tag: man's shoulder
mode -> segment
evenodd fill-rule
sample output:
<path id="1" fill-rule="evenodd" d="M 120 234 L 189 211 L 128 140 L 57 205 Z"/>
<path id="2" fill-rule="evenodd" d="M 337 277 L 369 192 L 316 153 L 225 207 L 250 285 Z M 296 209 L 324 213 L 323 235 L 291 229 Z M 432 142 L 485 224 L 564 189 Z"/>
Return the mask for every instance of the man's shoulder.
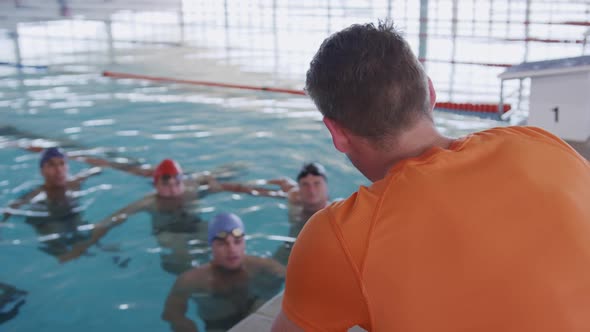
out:
<path id="1" fill-rule="evenodd" d="M 561 138 L 541 128 L 532 126 L 511 126 L 507 127 L 501 127 L 489 129 L 475 134 L 484 136 L 487 134 L 499 139 L 500 142 L 504 142 L 503 149 L 511 149 L 519 153 L 525 150 L 528 152 L 535 151 L 542 154 L 555 153 L 559 155 L 568 155 L 580 159 L 578 152 Z"/>
<path id="2" fill-rule="evenodd" d="M 484 130 L 475 134 L 476 135 L 485 135 L 487 134 L 494 137 L 500 137 L 506 139 L 517 139 L 528 138 L 538 142 L 541 141 L 547 143 L 557 143 L 562 144 L 564 141 L 558 137 L 551 133 L 541 128 L 532 126 L 509 126 L 505 127 L 497 127 Z"/>
<path id="3" fill-rule="evenodd" d="M 327 207 L 315 213 L 305 224 L 295 243 L 311 241 L 327 244 L 328 242 L 339 243 L 353 237 L 357 234 L 363 233 L 377 208 L 380 195 L 371 191 L 371 187 L 361 187 L 358 191 L 354 193 L 350 197 L 332 203 Z"/>
<path id="4" fill-rule="evenodd" d="M 378 206 L 378 203 L 383 196 L 386 195 L 388 184 L 391 180 L 388 176 L 382 180 L 376 182 L 369 186 L 362 186 L 347 198 L 340 199 L 334 201 L 324 209 L 325 213 L 324 218 L 332 218 L 335 222 L 340 223 L 347 219 L 354 219 L 365 216 L 372 215 L 375 210 Z"/>

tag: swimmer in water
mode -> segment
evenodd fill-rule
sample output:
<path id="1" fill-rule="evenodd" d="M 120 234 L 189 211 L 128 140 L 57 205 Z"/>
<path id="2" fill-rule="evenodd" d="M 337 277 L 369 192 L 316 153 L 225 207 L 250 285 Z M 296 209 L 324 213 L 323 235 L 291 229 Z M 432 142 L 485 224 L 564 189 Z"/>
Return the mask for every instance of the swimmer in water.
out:
<path id="1" fill-rule="evenodd" d="M 327 174 L 324 166 L 316 162 L 305 163 L 298 173 L 295 181 L 292 179 L 284 177 L 265 181 L 265 183 L 279 186 L 279 190 L 274 190 L 256 191 L 261 195 L 275 197 L 286 197 L 288 201 L 288 218 L 290 226 L 289 237 L 296 238 L 309 218 L 315 213 L 327 206 L 330 202 L 328 193 Z M 273 257 L 282 264 L 287 264 L 293 242 L 285 242 L 277 251 Z"/>
<path id="2" fill-rule="evenodd" d="M 97 223 L 89 240 L 76 247 L 69 259 L 73 259 L 81 254 L 100 239 L 106 235 L 110 229 L 119 225 L 134 215 L 146 211 L 150 216 L 152 233 L 156 238 L 160 247 L 166 249 L 161 251 L 161 264 L 163 269 L 172 274 L 177 275 L 208 259 L 207 233 L 207 223 L 202 220 L 199 214 L 199 199 L 208 193 L 224 191 L 241 192 L 247 193 L 257 188 L 250 188 L 237 183 L 223 182 L 218 182 L 214 176 L 207 174 L 196 176 L 186 176 L 177 162 L 171 159 L 165 159 L 153 170 L 153 183 L 155 191 L 119 210 Z"/>
<path id="3" fill-rule="evenodd" d="M 193 299 L 197 304 L 199 317 L 204 321 L 207 331 L 226 331 L 253 312 L 279 292 L 284 280 L 285 267 L 272 259 L 245 255 L 245 229 L 242 221 L 237 215 L 229 213 L 220 213 L 211 220 L 208 232 L 208 242 L 211 247 L 212 258 L 209 263 L 192 269 L 180 275 L 174 284 L 166 300 L 162 318 L 169 322 L 173 331 L 197 331 L 197 326 L 193 320 L 189 319 L 186 315 L 189 300 Z"/>
<path id="4" fill-rule="evenodd" d="M 85 170 L 73 176 L 68 173 L 69 168 L 66 156 L 60 149 L 53 147 L 44 150 L 40 159 L 39 166 L 44 182 L 41 186 L 12 202 L 4 211 L 2 221 L 6 222 L 13 213 L 27 215 L 25 222 L 33 227 L 39 236 L 41 250 L 55 257 L 61 261 L 61 257 L 69 252 L 74 244 L 88 239 L 88 223 L 83 220 L 81 213 L 82 209 L 78 199 L 83 182 L 90 177 L 100 173 L 102 168 L 96 167 Z M 26 212 L 19 210 L 20 206 L 29 204 L 29 208 Z"/>

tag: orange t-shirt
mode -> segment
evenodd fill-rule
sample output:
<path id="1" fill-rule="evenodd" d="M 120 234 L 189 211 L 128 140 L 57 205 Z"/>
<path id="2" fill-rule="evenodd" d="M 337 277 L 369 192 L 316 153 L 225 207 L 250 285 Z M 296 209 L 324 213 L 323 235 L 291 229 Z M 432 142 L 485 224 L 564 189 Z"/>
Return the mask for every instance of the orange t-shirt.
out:
<path id="1" fill-rule="evenodd" d="M 346 200 L 338 202 L 319 212 L 307 223 L 294 246 L 288 267 L 283 309 L 288 318 L 307 331 L 343 331 L 357 324 L 374 331 L 433 332 L 590 331 L 590 164 L 564 142 L 541 129 L 529 127 L 509 127 L 482 131 L 457 141 L 448 149 L 433 148 L 419 157 L 406 160 L 395 165 L 383 179 L 361 189 Z"/>

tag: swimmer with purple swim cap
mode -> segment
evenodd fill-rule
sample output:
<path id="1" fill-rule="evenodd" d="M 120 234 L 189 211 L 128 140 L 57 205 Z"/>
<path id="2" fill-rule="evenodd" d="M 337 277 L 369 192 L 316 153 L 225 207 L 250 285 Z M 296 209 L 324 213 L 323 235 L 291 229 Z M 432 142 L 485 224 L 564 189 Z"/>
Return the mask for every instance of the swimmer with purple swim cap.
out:
<path id="1" fill-rule="evenodd" d="M 23 205 L 30 203 L 32 199 L 41 194 L 46 196 L 45 201 L 50 202 L 54 205 L 64 200 L 69 192 L 78 191 L 84 180 L 101 172 L 100 167 L 94 167 L 83 171 L 70 178 L 68 173 L 69 169 L 66 156 L 58 147 L 50 147 L 43 151 L 39 160 L 40 172 L 44 179 L 44 183 L 36 189 L 14 201 L 6 208 L 5 207 L 2 221 L 6 221 L 17 209 Z"/>
<path id="2" fill-rule="evenodd" d="M 62 187 L 66 185 L 68 173 L 68 165 L 64 154 L 56 147 L 52 147 L 44 150 L 39 161 L 40 169 L 42 175 L 45 181 L 44 186 L 49 188 Z"/>
<path id="3" fill-rule="evenodd" d="M 221 213 L 213 217 L 209 224 L 208 241 L 211 248 L 212 258 L 209 263 L 192 269 L 180 275 L 173 286 L 166 301 L 162 318 L 170 323 L 173 331 L 196 331 L 196 324 L 186 316 L 189 298 L 197 301 L 198 315 L 205 323 L 207 330 L 227 330 L 254 311 L 279 292 L 284 280 L 285 267 L 272 259 L 245 255 L 245 227 L 239 216 L 231 213 Z"/>
<path id="4" fill-rule="evenodd" d="M 226 270 L 232 270 L 240 268 L 245 255 L 245 229 L 242 221 L 237 215 L 229 213 L 220 213 L 213 218 L 209 224 L 208 237 L 208 242 L 211 247 L 213 260 L 210 263 Z"/>
<path id="5" fill-rule="evenodd" d="M 49 147 L 42 152 L 39 161 L 39 169 L 44 181 L 42 185 L 14 201 L 4 210 L 3 221 L 8 220 L 12 214 L 25 215 L 25 223 L 32 226 L 40 237 L 39 249 L 55 257 L 60 262 L 66 262 L 65 258 L 72 253 L 74 246 L 78 243 L 83 242 L 88 238 L 88 234 L 77 229 L 87 224 L 84 220 L 78 208 L 81 186 L 86 179 L 101 172 L 101 168 L 95 167 L 85 170 L 73 176 L 68 175 L 68 161 L 65 153 L 56 147 Z M 33 203 L 35 212 L 46 212 L 36 216 L 29 215 L 27 211 L 20 208 Z M 44 238 L 51 234 L 60 234 L 57 238 Z"/>

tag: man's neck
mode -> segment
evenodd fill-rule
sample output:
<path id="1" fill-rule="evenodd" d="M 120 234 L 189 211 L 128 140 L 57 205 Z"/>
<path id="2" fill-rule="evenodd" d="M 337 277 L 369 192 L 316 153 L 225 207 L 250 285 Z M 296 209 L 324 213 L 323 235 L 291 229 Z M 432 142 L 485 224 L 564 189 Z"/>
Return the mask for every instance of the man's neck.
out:
<path id="1" fill-rule="evenodd" d="M 369 153 L 374 160 L 373 175 L 370 179 L 374 182 L 385 177 L 389 170 L 398 163 L 407 159 L 418 157 L 433 148 L 447 149 L 454 140 L 440 134 L 431 119 L 426 118 L 422 118 L 413 126 L 405 131 L 399 136 L 395 140 L 392 144 L 384 149 L 372 149 Z"/>

